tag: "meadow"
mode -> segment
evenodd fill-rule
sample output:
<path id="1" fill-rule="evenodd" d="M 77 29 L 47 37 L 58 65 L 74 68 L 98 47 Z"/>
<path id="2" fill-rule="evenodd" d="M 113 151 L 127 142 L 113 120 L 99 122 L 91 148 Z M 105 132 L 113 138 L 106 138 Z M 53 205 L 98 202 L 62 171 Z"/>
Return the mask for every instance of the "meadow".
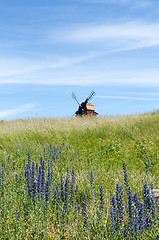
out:
<path id="1" fill-rule="evenodd" d="M 88 118 L 90 117 L 56 119 L 52 118 L 20 119 L 12 121 L 0 121 L 0 216 L 1 220 L 0 227 L 0 239 L 23 239 L 27 240 L 34 239 L 159 239 L 159 210 L 154 198 L 153 189 L 159 189 L 159 112 L 146 113 L 148 114 L 121 116 Z"/>

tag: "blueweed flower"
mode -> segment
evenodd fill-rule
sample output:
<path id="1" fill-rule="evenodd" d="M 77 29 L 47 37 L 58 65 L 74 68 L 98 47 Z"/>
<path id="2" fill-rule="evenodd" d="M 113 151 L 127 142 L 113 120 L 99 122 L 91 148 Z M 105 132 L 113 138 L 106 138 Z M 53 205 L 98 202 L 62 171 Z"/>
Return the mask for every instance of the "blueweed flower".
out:
<path id="1" fill-rule="evenodd" d="M 130 222 L 133 216 L 133 201 L 132 192 L 129 186 L 128 193 L 128 203 L 129 217 Z"/>
<path id="2" fill-rule="evenodd" d="M 39 174 L 42 174 L 42 166 L 39 166 Z"/>
<path id="3" fill-rule="evenodd" d="M 4 196 L 4 169 L 1 170 L 0 168 L 0 183 L 1 191 L 1 195 Z"/>
<path id="4" fill-rule="evenodd" d="M 23 189 L 22 193 L 22 197 L 23 195 L 22 201 L 24 201 L 25 193 Z"/>
<path id="5" fill-rule="evenodd" d="M 71 189 L 70 194 L 71 196 L 70 195 L 71 204 L 73 205 L 74 204 L 75 196 L 75 171 L 73 167 L 72 171 L 72 175 L 71 184 Z"/>
<path id="6" fill-rule="evenodd" d="M 38 171 L 39 165 L 38 167 L 38 163 L 36 163 L 36 171 Z"/>
<path id="7" fill-rule="evenodd" d="M 5 168 L 5 164 L 3 159 L 2 162 L 2 168 Z"/>
<path id="8" fill-rule="evenodd" d="M 32 194 L 33 200 L 36 196 L 37 192 L 37 183 L 35 182 L 34 181 L 32 190 Z"/>
<path id="9" fill-rule="evenodd" d="M 39 171 L 37 181 L 37 196 L 40 197 L 41 195 L 42 190 L 41 189 L 41 182 L 42 178 L 41 171 Z M 39 168 L 40 170 L 40 167 Z"/>
<path id="10" fill-rule="evenodd" d="M 64 185 L 63 176 L 61 174 L 61 199 L 64 203 L 64 198 L 65 194 L 64 193 Z"/>
<path id="11" fill-rule="evenodd" d="M 52 168 L 48 167 L 48 176 L 49 186 L 51 186 L 51 177 L 52 179 L 51 169 Z"/>
<path id="12" fill-rule="evenodd" d="M 75 184 L 75 171 L 73 167 L 72 172 L 72 183 Z"/>
<path id="13" fill-rule="evenodd" d="M 138 209 L 137 207 L 136 208 L 133 200 L 132 192 L 129 186 L 128 193 L 128 203 L 129 219 L 129 226 L 132 238 L 136 236 L 137 236 L 138 232 L 142 229 L 143 229 L 143 225 L 142 227 L 143 222 L 142 209 L 141 205 L 140 205 L 136 203 L 136 206 L 141 207 Z M 135 196 L 135 199 L 137 199 L 136 197 L 138 196 Z M 140 216 L 139 214 L 140 211 Z"/>
<path id="14" fill-rule="evenodd" d="M 69 183 L 70 181 L 70 176 L 69 167 L 67 167 L 67 177 Z"/>
<path id="15" fill-rule="evenodd" d="M 31 186 L 33 190 L 35 178 L 35 164 L 33 160 L 32 165 L 31 178 Z"/>
<path id="16" fill-rule="evenodd" d="M 110 192 L 110 202 L 112 206 L 112 210 L 110 210 L 111 222 L 111 229 L 112 233 L 115 233 L 118 227 L 118 218 L 117 205 L 116 201 L 115 196 L 112 196 L 111 190 Z"/>
<path id="17" fill-rule="evenodd" d="M 155 221 L 155 202 L 153 198 L 152 194 L 148 188 L 147 184 L 144 184 L 144 192 L 143 196 L 144 200 L 144 209 L 146 220 L 146 226 L 147 228 L 151 226 L 152 226 L 152 225 Z"/>
<path id="18" fill-rule="evenodd" d="M 41 167 L 42 165 L 42 170 L 45 170 L 45 159 L 44 161 L 43 159 L 42 163 Z"/>
<path id="19" fill-rule="evenodd" d="M 124 239 L 128 240 L 129 238 L 130 240 L 129 232 L 126 226 L 124 226 Z"/>
<path id="20" fill-rule="evenodd" d="M 42 170 L 41 183 L 41 194 L 43 195 L 45 191 L 45 170 Z"/>
<path id="21" fill-rule="evenodd" d="M 31 169 L 31 157 L 29 151 L 28 154 L 28 169 Z"/>
<path id="22" fill-rule="evenodd" d="M 18 184 L 18 176 L 19 175 L 15 174 L 16 184 Z"/>
<path id="23" fill-rule="evenodd" d="M 102 216 L 104 208 L 105 201 L 104 200 L 104 192 L 103 187 L 101 184 L 100 191 L 100 206 L 99 206 L 101 218 L 102 220 Z"/>
<path id="24" fill-rule="evenodd" d="M 61 220 L 62 230 L 63 235 L 64 234 L 66 230 L 66 212 L 64 207 L 61 214 Z"/>
<path id="25" fill-rule="evenodd" d="M 25 171 L 25 176 L 27 184 L 28 192 L 28 194 L 31 198 L 31 193 L 32 191 L 31 186 L 30 175 L 29 164 L 27 164 L 27 167 Z"/>
<path id="26" fill-rule="evenodd" d="M 65 210 L 66 212 L 68 207 L 69 193 L 69 180 L 70 179 L 66 178 L 65 187 L 65 192 L 64 205 Z"/>
<path id="27" fill-rule="evenodd" d="M 126 165 L 123 161 L 123 165 L 124 177 L 124 183 L 126 188 L 130 187 L 129 186 L 128 180 L 128 176 L 126 166 Z"/>
<path id="28" fill-rule="evenodd" d="M 48 179 L 45 185 L 45 197 L 46 203 L 48 206 L 49 202 L 51 193 L 50 188 L 50 183 Z"/>
<path id="29" fill-rule="evenodd" d="M 83 223 L 83 227 L 86 228 L 87 228 L 88 222 L 88 208 L 87 210 L 88 206 L 86 196 L 84 193 L 83 206 L 83 220 L 84 218 Z"/>
<path id="30" fill-rule="evenodd" d="M 40 157 L 40 165 L 42 166 L 43 161 L 43 157 Z"/>
<path id="31" fill-rule="evenodd" d="M 118 217 L 118 224 L 121 225 L 122 225 L 122 224 L 124 217 L 124 204 L 123 200 L 124 196 L 123 191 L 123 187 L 122 185 L 120 186 L 117 182 L 116 187 L 116 199 L 117 207 L 118 215 L 117 213 Z"/>
<path id="32" fill-rule="evenodd" d="M 143 204 L 138 199 L 137 193 L 135 193 L 133 197 L 133 201 L 135 205 L 136 209 L 135 208 L 136 212 L 135 210 L 135 215 L 137 223 L 137 227 L 138 227 L 137 231 L 142 232 L 144 231 L 145 227 L 145 221 L 144 208 Z"/>
<path id="33" fill-rule="evenodd" d="M 78 193 L 78 186 L 76 184 L 75 189 L 75 198 L 77 201 Z"/>

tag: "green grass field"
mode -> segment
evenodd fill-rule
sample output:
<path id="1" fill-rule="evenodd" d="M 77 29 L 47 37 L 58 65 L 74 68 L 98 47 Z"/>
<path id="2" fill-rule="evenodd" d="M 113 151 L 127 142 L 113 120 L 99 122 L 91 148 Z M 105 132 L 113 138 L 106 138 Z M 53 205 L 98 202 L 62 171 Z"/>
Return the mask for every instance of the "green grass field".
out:
<path id="1" fill-rule="evenodd" d="M 1 239 L 116 239 L 155 239 L 159 236 L 158 223 L 158 207 L 154 207 L 155 215 L 152 209 L 152 202 L 148 208 L 148 197 L 149 191 L 144 199 L 144 183 L 150 190 L 152 182 L 155 188 L 159 188 L 159 116 L 158 112 L 140 115 L 122 116 L 111 117 L 54 119 L 31 119 L 8 121 L 0 121 L 0 192 L 1 196 L 0 209 L 1 220 L 0 235 Z M 133 196 L 136 192 L 139 199 L 143 204 L 144 212 L 140 220 L 139 207 L 130 196 L 130 189 Z M 113 208 L 111 192 L 112 196 L 116 196 L 115 201 L 117 205 Z M 123 161 L 126 165 L 127 172 L 123 172 Z M 117 182 L 121 187 L 120 192 L 117 188 Z M 122 200 L 123 210 L 119 206 Z M 123 180 L 128 174 L 128 180 Z M 111 215 L 110 210 L 116 215 Z M 143 221 L 141 225 L 138 220 Z M 149 199 L 153 198 L 152 193 Z"/>

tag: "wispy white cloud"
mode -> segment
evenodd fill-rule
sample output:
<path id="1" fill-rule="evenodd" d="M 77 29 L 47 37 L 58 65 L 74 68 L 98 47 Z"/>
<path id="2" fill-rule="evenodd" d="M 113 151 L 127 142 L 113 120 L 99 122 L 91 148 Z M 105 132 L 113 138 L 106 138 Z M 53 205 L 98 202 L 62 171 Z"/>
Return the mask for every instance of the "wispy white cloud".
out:
<path id="1" fill-rule="evenodd" d="M 158 46 L 159 44 L 159 23 L 149 23 L 138 21 L 132 21 L 130 22 L 125 22 L 116 24 L 94 25 L 85 25 L 80 27 L 76 27 L 71 30 L 63 30 L 60 34 L 59 32 L 58 40 L 64 42 L 78 44 L 102 44 L 102 47 L 106 47 L 112 51 L 115 49 L 116 51 L 121 50 L 127 50 L 147 47 Z"/>
<path id="2" fill-rule="evenodd" d="M 155 98 L 145 97 L 136 97 L 122 96 L 96 96 L 96 98 L 112 99 L 125 100 L 141 101 L 159 101 L 159 98 Z"/>
<path id="3" fill-rule="evenodd" d="M 79 56 L 72 57 L 58 56 L 54 56 L 49 58 L 49 60 L 45 55 L 45 60 L 39 59 L 34 59 L 36 60 L 31 59 L 27 59 L 23 57 L 19 58 L 18 57 L 13 58 L 11 57 L 7 59 L 8 58 L 1 58 L 0 61 L 0 84 L 9 82 L 12 83 L 22 83 L 26 81 L 22 78 L 24 77 L 22 76 L 35 75 L 36 71 L 37 73 L 42 71 L 43 72 L 52 70 L 61 69 L 73 66 L 77 64 L 82 63 L 97 56 L 99 54 L 97 53 L 92 53 L 94 52 Z"/>
<path id="4" fill-rule="evenodd" d="M 0 111 L 0 118 L 13 117 L 14 119 L 15 115 L 17 118 L 17 115 L 23 113 L 28 112 L 32 109 L 35 108 L 36 104 L 34 103 L 32 104 L 27 104 L 20 106 L 17 108 L 10 109 L 6 110 Z"/>
<path id="5" fill-rule="evenodd" d="M 154 0 L 139 0 L 141 1 L 135 0 L 83 0 L 83 1 L 91 3 L 95 3 L 100 4 L 100 3 L 105 4 L 110 4 L 115 5 L 113 4 L 120 5 L 130 5 L 132 8 L 132 6 L 136 8 L 144 8 L 150 6 L 154 3 Z"/>
<path id="6" fill-rule="evenodd" d="M 109 66 L 101 69 L 96 66 L 96 58 L 90 67 L 84 63 L 82 64 L 72 65 L 55 69 L 47 69 L 38 70 L 30 72 L 29 71 L 23 74 L 16 75 L 5 77 L 6 78 L 0 77 L 0 84 L 18 83 L 23 84 L 34 84 L 55 85 L 79 85 L 83 86 L 94 85 L 122 84 L 139 85 L 151 86 L 152 85 L 159 85 L 159 71 L 155 69 L 150 69 L 152 70 L 147 69 L 125 68 L 119 64 L 117 68 L 109 69 Z"/>

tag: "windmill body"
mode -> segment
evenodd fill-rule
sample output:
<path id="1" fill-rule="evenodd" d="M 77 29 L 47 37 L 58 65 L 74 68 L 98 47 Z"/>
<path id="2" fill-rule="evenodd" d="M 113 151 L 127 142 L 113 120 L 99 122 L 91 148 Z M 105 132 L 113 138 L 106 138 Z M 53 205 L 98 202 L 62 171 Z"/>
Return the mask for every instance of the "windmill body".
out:
<path id="1" fill-rule="evenodd" d="M 97 116 L 98 114 L 95 110 L 95 109 L 94 105 L 88 102 L 95 94 L 95 93 L 96 92 L 92 91 L 85 101 L 80 104 L 76 97 L 74 93 L 72 93 L 72 96 L 75 101 L 76 99 L 77 104 L 78 102 L 79 107 L 77 111 L 75 113 L 76 116 L 82 116 L 86 115 L 93 116 Z"/>

